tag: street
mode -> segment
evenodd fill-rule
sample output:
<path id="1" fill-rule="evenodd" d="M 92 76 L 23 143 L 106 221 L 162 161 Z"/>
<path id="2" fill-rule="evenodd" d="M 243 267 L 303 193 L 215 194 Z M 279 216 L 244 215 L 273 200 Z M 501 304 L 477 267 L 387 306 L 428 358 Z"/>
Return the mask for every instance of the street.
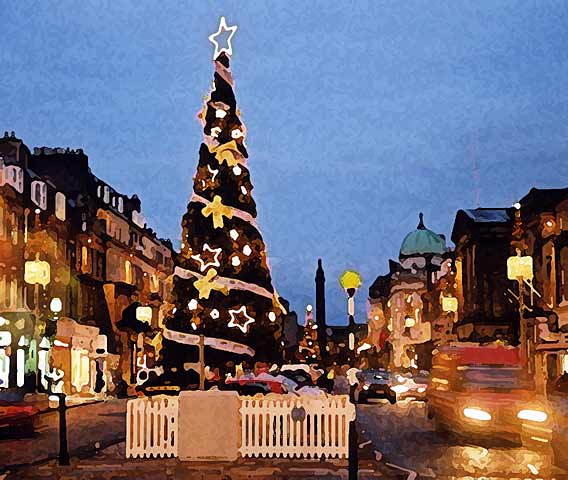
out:
<path id="1" fill-rule="evenodd" d="M 69 454 L 73 456 L 91 452 L 117 442 L 125 438 L 126 399 L 113 399 L 107 401 L 74 407 L 67 410 L 68 439 Z M 51 411 L 39 415 L 35 436 L 22 439 L 0 439 L 0 472 L 10 466 L 40 462 L 57 456 L 59 447 L 58 424 L 58 412 Z"/>
<path id="2" fill-rule="evenodd" d="M 360 434 L 372 441 L 374 448 L 382 454 L 382 461 L 416 473 L 419 478 L 435 478 L 439 479 L 462 478 L 474 479 L 479 478 L 505 479 L 516 478 L 550 478 L 567 473 L 551 465 L 551 457 L 549 453 L 532 451 L 518 446 L 507 445 L 503 442 L 488 445 L 470 444 L 446 434 L 436 432 L 433 421 L 426 419 L 424 402 L 404 401 L 396 404 L 380 403 L 358 406 L 358 426 Z"/>

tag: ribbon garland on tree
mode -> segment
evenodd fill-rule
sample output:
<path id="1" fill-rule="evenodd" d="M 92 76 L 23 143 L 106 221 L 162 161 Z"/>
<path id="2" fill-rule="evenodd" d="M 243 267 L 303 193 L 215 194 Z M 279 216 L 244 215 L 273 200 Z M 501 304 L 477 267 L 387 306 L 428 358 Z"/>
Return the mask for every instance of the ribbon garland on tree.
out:
<path id="1" fill-rule="evenodd" d="M 224 205 L 221 199 L 218 201 L 221 202 L 221 206 L 224 207 L 224 211 L 230 211 L 231 215 L 232 216 L 224 215 L 228 218 L 232 218 L 234 217 L 239 218 L 246 222 L 250 224 L 254 227 L 258 229 L 258 227 L 254 218 L 252 215 L 237 208 Z M 218 208 L 218 206 L 212 204 L 215 202 L 215 198 L 212 203 L 200 195 L 193 193 L 190 200 L 191 201 L 203 203 L 207 206 L 202 209 L 202 213 L 206 218 L 210 215 L 213 210 Z M 210 207 L 205 213 L 204 211 L 206 207 Z M 223 226 L 224 222 L 220 225 Z M 222 215 L 220 220 L 222 221 Z"/>
<path id="2" fill-rule="evenodd" d="M 209 292 L 213 289 L 221 291 L 227 295 L 231 289 L 249 291 L 261 296 L 271 299 L 273 307 L 280 310 L 284 314 L 288 313 L 279 300 L 279 296 L 277 292 L 272 293 L 264 288 L 254 284 L 231 278 L 222 277 L 217 275 L 218 272 L 213 268 L 208 270 L 205 276 L 195 271 L 176 266 L 173 274 L 183 279 L 197 278 L 193 285 L 198 289 L 201 298 L 209 298 Z M 207 291 L 207 285 L 214 279 L 215 288 L 212 288 Z M 200 288 L 203 288 L 205 285 L 205 293 L 207 293 L 207 297 L 202 297 Z"/>

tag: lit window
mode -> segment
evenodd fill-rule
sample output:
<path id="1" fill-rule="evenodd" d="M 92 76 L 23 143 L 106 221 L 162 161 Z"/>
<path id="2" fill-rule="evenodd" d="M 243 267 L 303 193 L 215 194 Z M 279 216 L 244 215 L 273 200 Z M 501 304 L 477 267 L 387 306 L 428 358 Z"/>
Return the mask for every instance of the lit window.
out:
<path id="1" fill-rule="evenodd" d="M 102 187 L 100 184 L 97 188 L 97 197 L 100 198 L 102 194 Z"/>
<path id="2" fill-rule="evenodd" d="M 6 228 L 4 216 L 4 209 L 0 204 L 0 239 L 4 239 L 6 235 Z"/>
<path id="3" fill-rule="evenodd" d="M 6 168 L 6 180 L 9 185 L 11 185 L 14 189 L 20 193 L 23 193 L 23 170 L 19 167 L 15 166 L 11 166 Z"/>
<path id="4" fill-rule="evenodd" d="M 83 271 L 85 271 L 87 269 L 88 263 L 88 251 L 87 247 L 83 246 L 81 250 L 81 262 Z"/>
<path id="5" fill-rule="evenodd" d="M 18 219 L 16 215 L 17 214 L 13 212 L 11 215 L 11 231 L 12 243 L 13 245 L 17 245 L 18 241 Z"/>
<path id="6" fill-rule="evenodd" d="M 126 259 L 125 264 L 125 277 L 126 283 L 132 284 L 132 266 L 130 261 Z"/>
<path id="7" fill-rule="evenodd" d="M 114 195 L 112 198 L 112 206 L 115 207 L 116 207 L 116 198 Z"/>
<path id="8" fill-rule="evenodd" d="M 159 282 L 157 278 L 156 274 L 152 274 L 150 278 L 151 282 L 150 283 L 150 289 L 152 293 L 158 293 L 159 291 Z"/>
<path id="9" fill-rule="evenodd" d="M 55 214 L 58 219 L 62 221 L 65 221 L 66 217 L 66 198 L 64 194 L 60 192 L 57 192 L 55 196 Z"/>
<path id="10" fill-rule="evenodd" d="M 31 198 L 34 204 L 36 204 L 40 209 L 45 210 L 47 206 L 47 186 L 44 182 L 40 181 L 33 181 L 31 185 Z"/>

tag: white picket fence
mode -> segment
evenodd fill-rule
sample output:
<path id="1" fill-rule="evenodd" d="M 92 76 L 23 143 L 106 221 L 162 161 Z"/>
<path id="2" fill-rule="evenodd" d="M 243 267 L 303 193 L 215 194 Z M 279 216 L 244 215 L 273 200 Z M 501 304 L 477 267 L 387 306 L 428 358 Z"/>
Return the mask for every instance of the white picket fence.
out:
<path id="1" fill-rule="evenodd" d="M 160 395 L 159 396 L 140 398 L 129 400 L 127 404 L 126 439 L 126 457 L 177 457 L 178 451 L 178 398 L 174 396 Z"/>
<path id="2" fill-rule="evenodd" d="M 242 397 L 241 416 L 241 443 L 240 452 L 242 456 L 253 457 L 331 457 L 348 458 L 348 432 L 350 420 L 355 419 L 355 408 L 347 396 L 332 396 L 319 398 L 305 397 L 292 397 L 288 395 L 271 395 L 264 397 Z"/>
<path id="3" fill-rule="evenodd" d="M 346 395 L 314 397 L 270 394 L 266 396 L 240 397 L 241 403 L 240 413 L 241 437 L 240 454 L 244 457 L 307 457 L 348 458 L 348 442 L 349 422 L 355 418 L 355 407 Z M 126 457 L 177 457 L 179 438 L 178 426 L 179 404 L 178 397 L 172 396 L 160 395 L 129 400 L 127 405 L 126 440 Z"/>

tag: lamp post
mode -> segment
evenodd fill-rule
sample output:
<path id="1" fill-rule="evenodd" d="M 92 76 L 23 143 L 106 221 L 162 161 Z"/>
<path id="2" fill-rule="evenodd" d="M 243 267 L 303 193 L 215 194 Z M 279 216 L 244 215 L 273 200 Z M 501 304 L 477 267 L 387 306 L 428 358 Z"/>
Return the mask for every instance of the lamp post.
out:
<path id="1" fill-rule="evenodd" d="M 141 333 L 138 333 L 136 340 L 131 339 L 131 366 L 130 383 L 135 385 L 136 381 L 136 369 L 137 346 Z M 152 319 L 152 310 L 150 306 L 146 306 L 138 305 L 135 312 L 136 320 L 150 324 Z"/>
<path id="2" fill-rule="evenodd" d="M 55 393 L 52 388 L 53 384 L 53 378 L 48 378 L 48 387 L 50 394 L 56 396 L 58 399 L 59 427 L 59 447 L 58 464 L 66 466 L 70 465 L 70 461 L 67 442 L 66 401 L 66 395 L 63 387 L 62 392 Z M 61 299 L 55 296 L 50 303 L 50 309 L 54 316 L 54 321 L 57 321 L 63 307 Z"/>
<path id="3" fill-rule="evenodd" d="M 528 355 L 527 340 L 527 326 L 524 317 L 524 281 L 533 279 L 533 259 L 529 256 L 521 256 L 521 249 L 517 249 L 517 255 L 509 257 L 507 261 L 507 275 L 510 280 L 517 280 L 519 287 L 519 294 L 518 298 L 519 308 L 519 336 L 521 360 L 523 366 L 527 366 Z"/>
<path id="4" fill-rule="evenodd" d="M 354 297 L 358 288 L 360 288 L 362 284 L 362 279 L 358 272 L 351 270 L 347 270 L 341 274 L 339 281 L 343 289 L 346 291 L 348 299 L 349 336 L 349 345 L 348 347 L 351 352 L 349 356 L 350 362 L 354 362 L 355 341 L 354 322 L 355 306 Z"/>
<path id="5" fill-rule="evenodd" d="M 50 282 L 50 266 L 48 262 L 39 260 L 39 253 L 37 253 L 34 261 L 26 261 L 24 265 L 24 280 L 26 284 L 34 285 L 34 314 L 35 318 L 34 335 L 36 338 L 36 345 L 40 345 L 39 334 L 39 322 L 40 312 L 39 285 L 42 285 L 44 289 Z M 39 369 L 36 363 L 36 388 L 41 385 L 41 381 Z"/>
<path id="6" fill-rule="evenodd" d="M 355 353 L 354 316 L 355 312 L 354 303 L 354 297 L 357 290 L 362 284 L 361 276 L 355 271 L 351 270 L 347 270 L 340 275 L 339 281 L 342 287 L 346 292 L 348 297 L 349 335 L 350 362 L 354 361 Z M 356 416 L 349 422 L 348 442 L 349 440 L 348 476 L 349 480 L 357 480 L 358 476 L 358 443 L 356 425 Z M 355 389 L 353 385 L 350 388 L 350 401 L 355 404 Z"/>

